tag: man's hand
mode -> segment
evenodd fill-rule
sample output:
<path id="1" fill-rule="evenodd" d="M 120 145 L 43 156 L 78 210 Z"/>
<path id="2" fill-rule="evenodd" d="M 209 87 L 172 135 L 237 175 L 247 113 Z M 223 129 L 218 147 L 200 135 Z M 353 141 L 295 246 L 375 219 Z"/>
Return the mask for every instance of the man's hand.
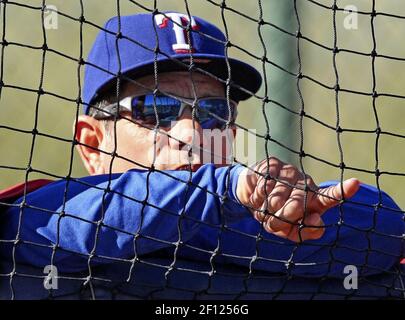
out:
<path id="1" fill-rule="evenodd" d="M 294 166 L 284 163 L 276 158 L 272 157 L 255 165 L 254 170 L 246 168 L 239 177 L 237 188 L 237 195 L 241 203 L 249 207 L 254 217 L 263 224 L 265 230 L 278 236 L 297 242 L 319 238 L 324 234 L 323 222 L 321 216 L 328 209 L 337 205 L 343 197 L 341 184 L 325 188 L 319 188 L 310 176 L 306 176 Z M 357 179 L 353 178 L 343 181 L 343 188 L 344 198 L 350 198 L 358 191 L 360 183 Z M 305 192 L 305 180 L 308 188 Z"/>

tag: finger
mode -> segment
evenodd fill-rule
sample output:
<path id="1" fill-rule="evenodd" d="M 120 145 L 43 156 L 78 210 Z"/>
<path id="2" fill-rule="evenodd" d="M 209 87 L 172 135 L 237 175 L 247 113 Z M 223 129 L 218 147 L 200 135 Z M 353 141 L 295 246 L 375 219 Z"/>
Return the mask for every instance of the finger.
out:
<path id="1" fill-rule="evenodd" d="M 288 192 L 282 191 L 284 195 L 288 196 L 288 199 L 283 199 L 278 203 L 272 204 L 274 208 L 278 209 L 274 218 L 270 218 L 272 224 L 268 227 L 280 230 L 288 227 L 286 223 L 298 222 L 298 221 L 302 220 L 305 211 L 311 211 L 308 205 L 313 197 L 314 192 L 309 192 L 306 190 L 316 190 L 317 186 L 316 185 L 311 177 L 307 175 L 303 176 L 303 174 L 295 170 L 296 174 L 295 176 L 301 178 L 293 184 L 295 187 L 289 195 Z"/>
<path id="2" fill-rule="evenodd" d="M 269 211 L 274 213 L 281 209 L 285 204 L 286 202 L 290 197 L 294 189 L 294 184 L 295 186 L 296 181 L 289 181 L 285 180 L 283 181 L 278 181 L 275 186 L 271 193 L 268 197 L 268 203 L 267 201 L 268 209 Z"/>
<path id="3" fill-rule="evenodd" d="M 290 225 L 296 223 L 303 219 L 305 211 L 310 211 L 306 207 L 306 199 L 305 201 L 306 193 L 304 190 L 298 189 L 294 189 L 287 200 L 285 201 L 283 206 L 273 216 L 269 217 L 267 223 L 269 230 L 277 231 L 286 230 L 292 226 Z"/>
<path id="4" fill-rule="evenodd" d="M 335 206 L 340 203 L 343 198 L 351 198 L 359 189 L 360 185 L 360 181 L 354 177 L 343 182 L 343 188 L 341 183 L 335 186 L 331 186 L 327 188 L 323 188 L 319 189 L 317 194 L 315 194 L 313 203 L 310 204 L 311 208 L 313 208 L 317 211 L 322 214 L 327 210 Z M 342 195 L 342 188 L 344 190 Z"/>
<path id="5" fill-rule="evenodd" d="M 300 242 L 310 240 L 315 240 L 321 238 L 325 232 L 324 223 L 319 213 L 312 213 L 305 218 L 305 223 L 299 225 L 295 225 L 291 228 L 290 232 L 287 236 L 288 239 L 295 242 Z"/>
<path id="6" fill-rule="evenodd" d="M 293 190 L 293 188 L 289 182 L 279 182 L 275 183 L 274 189 L 272 186 L 271 190 L 267 189 L 266 192 L 260 192 L 260 190 L 265 190 L 265 188 L 261 188 L 256 192 L 252 196 L 252 203 L 254 203 L 254 207 L 256 208 L 260 207 L 260 210 L 255 211 L 255 217 L 258 221 L 263 222 L 275 221 L 276 225 L 282 224 L 284 228 L 286 223 L 274 217 L 274 214 L 282 208 L 283 208 L 286 202 L 289 198 Z M 273 231 L 279 230 L 278 228 Z M 270 224 L 268 228 L 271 228 Z"/>
<path id="7" fill-rule="evenodd" d="M 325 231 L 324 224 L 320 213 L 311 213 L 303 219 L 303 223 L 304 227 L 301 229 L 302 235 L 303 240 L 311 240 L 321 238 Z"/>
<path id="8" fill-rule="evenodd" d="M 268 196 L 273 190 L 276 184 L 276 182 L 274 179 L 266 178 L 262 176 L 259 179 L 256 187 L 250 198 L 250 204 L 251 204 L 253 208 L 257 208 L 261 207 L 263 203 Z"/>
<path id="9" fill-rule="evenodd" d="M 298 180 L 302 174 L 293 166 L 289 165 L 285 165 L 280 172 L 279 178 L 270 194 L 267 195 L 267 209 L 271 212 L 275 212 L 281 209 L 289 198 L 294 189 L 297 184 Z"/>
<path id="10" fill-rule="evenodd" d="M 254 208 L 258 208 L 262 206 L 265 201 L 271 201 L 267 204 L 267 208 L 270 212 L 274 212 L 280 209 L 288 198 L 294 186 L 298 179 L 298 175 L 301 174 L 297 169 L 297 168 L 291 165 L 286 165 L 280 161 L 277 160 L 276 162 L 271 164 L 274 178 L 275 177 L 281 180 L 275 182 L 275 179 L 267 179 L 260 175 L 257 181 L 257 185 L 249 200 L 251 204 Z M 263 161 L 258 167 L 259 171 L 263 174 L 267 167 L 263 167 L 264 163 Z M 268 159 L 274 162 L 274 159 Z M 269 173 L 269 170 L 265 171 Z"/>

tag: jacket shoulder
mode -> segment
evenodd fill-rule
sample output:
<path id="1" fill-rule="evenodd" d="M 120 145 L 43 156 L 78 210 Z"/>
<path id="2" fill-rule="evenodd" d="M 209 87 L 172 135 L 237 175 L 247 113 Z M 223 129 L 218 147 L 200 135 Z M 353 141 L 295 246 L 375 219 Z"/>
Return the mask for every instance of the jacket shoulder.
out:
<path id="1" fill-rule="evenodd" d="M 24 195 L 24 192 L 29 193 L 34 191 L 50 183 L 54 182 L 53 180 L 43 179 L 37 179 L 17 184 L 15 185 L 2 190 L 0 190 L 0 203 L 11 203 L 13 202 L 20 197 Z"/>

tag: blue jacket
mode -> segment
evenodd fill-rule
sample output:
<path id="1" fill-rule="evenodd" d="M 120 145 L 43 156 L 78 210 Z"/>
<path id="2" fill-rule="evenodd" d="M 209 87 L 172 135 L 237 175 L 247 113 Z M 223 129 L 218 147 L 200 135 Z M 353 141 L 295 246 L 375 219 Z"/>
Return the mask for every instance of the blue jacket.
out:
<path id="1" fill-rule="evenodd" d="M 69 181 L 63 180 L 51 183 L 15 201 L 14 205 L 0 215 L 0 253 L 4 260 L 14 258 L 19 262 L 42 268 L 46 265 L 55 264 L 60 271 L 71 272 L 87 270 L 88 264 L 95 265 L 107 264 L 117 261 L 129 261 L 149 254 L 199 261 L 210 270 L 214 264 L 232 264 L 259 271 L 282 272 L 309 277 L 326 276 L 340 278 L 344 277 L 343 269 L 348 264 L 358 266 L 362 275 L 375 275 L 398 265 L 403 252 L 403 235 L 405 231 L 404 214 L 388 195 L 371 186 L 363 185 L 354 197 L 342 205 L 329 210 L 323 215 L 326 231 L 322 238 L 297 244 L 265 232 L 261 226 L 239 202 L 236 196 L 236 186 L 242 166 L 216 168 L 213 164 L 206 164 L 195 172 L 181 171 L 152 171 L 133 170 L 120 174 L 91 176 Z M 320 185 L 324 187 L 337 183 L 329 182 Z M 19 239 L 17 244 L 13 241 L 3 241 Z"/>

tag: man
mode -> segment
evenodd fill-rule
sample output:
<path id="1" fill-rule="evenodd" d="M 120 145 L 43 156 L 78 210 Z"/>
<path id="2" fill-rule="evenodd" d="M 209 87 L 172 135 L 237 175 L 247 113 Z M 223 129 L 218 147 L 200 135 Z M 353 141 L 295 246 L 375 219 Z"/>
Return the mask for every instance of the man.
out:
<path id="1" fill-rule="evenodd" d="M 204 130 L 226 131 L 233 138 L 238 104 L 255 94 L 261 85 L 261 76 L 253 67 L 224 55 L 226 39 L 218 28 L 199 18 L 177 13 L 142 14 L 110 19 L 97 37 L 86 63 L 83 97 L 84 115 L 79 116 L 74 126 L 77 148 L 90 177 L 62 180 L 45 185 L 15 201 L 1 217 L 1 251 L 4 258 L 37 267 L 54 265 L 62 272 L 81 272 L 116 262 L 124 262 L 135 268 L 144 257 L 163 257 L 168 263 L 168 272 L 181 262 L 200 263 L 201 273 L 234 266 L 261 272 L 318 278 L 343 278 L 345 265 L 358 265 L 360 277 L 377 275 L 399 267 L 404 229 L 403 214 L 390 197 L 370 186 L 361 185 L 357 179 L 345 180 L 343 184 L 329 183 L 319 188 L 309 176 L 273 157 L 259 162 L 252 168 L 229 164 L 230 154 L 226 148 L 213 157 L 222 160 L 213 164 L 206 160 L 205 154 L 214 152 L 204 137 Z"/>

